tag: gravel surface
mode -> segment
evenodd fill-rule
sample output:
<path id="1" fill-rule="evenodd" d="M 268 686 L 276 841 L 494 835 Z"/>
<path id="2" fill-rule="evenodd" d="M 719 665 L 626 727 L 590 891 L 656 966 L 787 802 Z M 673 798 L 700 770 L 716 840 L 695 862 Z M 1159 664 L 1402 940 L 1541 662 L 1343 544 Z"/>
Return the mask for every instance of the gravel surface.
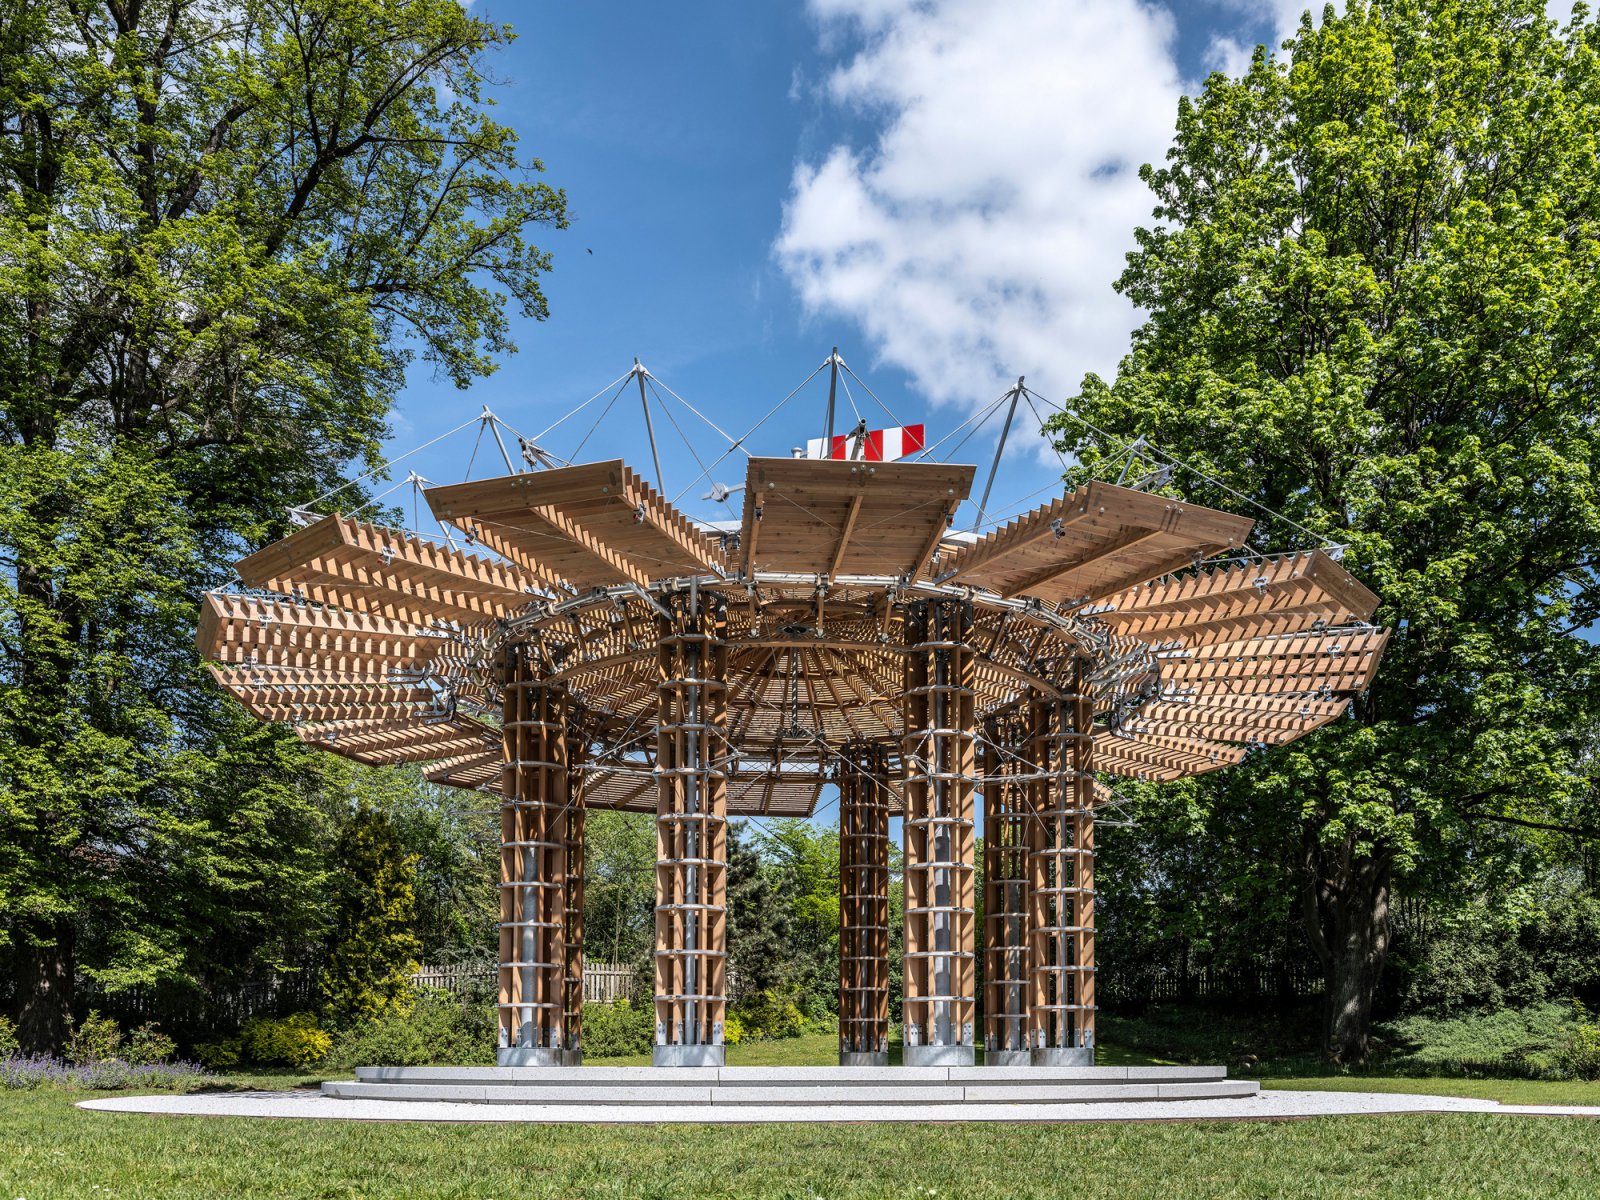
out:
<path id="1" fill-rule="evenodd" d="M 1494 1101 L 1429 1095 L 1271 1090 L 1250 1098 L 1148 1102 L 940 1105 L 935 1117 L 926 1106 L 741 1105 L 736 1108 L 700 1105 L 533 1105 L 337 1099 L 312 1092 L 245 1092 L 124 1096 L 81 1102 L 78 1107 L 97 1111 L 212 1116 L 453 1122 L 609 1123 L 930 1122 L 986 1121 L 1005 1122 L 1149 1121 L 1295 1118 L 1336 1115 L 1396 1113 L 1490 1113 L 1600 1117 L 1600 1107 L 1503 1105 Z"/>

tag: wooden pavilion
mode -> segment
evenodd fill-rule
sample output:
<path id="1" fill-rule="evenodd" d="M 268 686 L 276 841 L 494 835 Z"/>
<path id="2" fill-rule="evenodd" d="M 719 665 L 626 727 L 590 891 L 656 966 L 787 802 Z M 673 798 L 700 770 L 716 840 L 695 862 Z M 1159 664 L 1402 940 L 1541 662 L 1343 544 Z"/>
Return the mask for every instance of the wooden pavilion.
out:
<path id="1" fill-rule="evenodd" d="M 242 590 L 207 595 L 198 639 L 219 684 L 262 719 L 292 722 L 303 741 L 368 764 L 420 763 L 429 780 L 502 795 L 499 1061 L 506 1065 L 568 1065 L 582 1059 L 584 814 L 593 807 L 656 814 L 656 1064 L 721 1065 L 727 997 L 726 878 L 729 817 L 810 815 L 825 783 L 838 786 L 841 855 L 840 1062 L 886 1064 L 889 1026 L 890 817 L 903 823 L 905 1064 L 969 1065 L 981 1037 L 989 1065 L 1092 1063 L 1095 1025 L 1094 814 L 1110 795 L 1096 775 L 1165 781 L 1218 769 L 1335 720 L 1374 674 L 1387 634 L 1369 623 L 1379 601 L 1323 550 L 1263 557 L 1245 547 L 1251 519 L 1134 489 L 1091 482 L 980 538 L 955 535 L 950 523 L 974 480 L 971 465 L 751 458 L 738 531 L 698 526 L 618 459 L 429 489 L 432 512 L 469 550 L 332 514 L 239 562 Z M 975 926 L 975 817 L 983 805 L 984 928 Z M 979 1029 L 974 965 L 984 955 L 983 1027 Z"/>

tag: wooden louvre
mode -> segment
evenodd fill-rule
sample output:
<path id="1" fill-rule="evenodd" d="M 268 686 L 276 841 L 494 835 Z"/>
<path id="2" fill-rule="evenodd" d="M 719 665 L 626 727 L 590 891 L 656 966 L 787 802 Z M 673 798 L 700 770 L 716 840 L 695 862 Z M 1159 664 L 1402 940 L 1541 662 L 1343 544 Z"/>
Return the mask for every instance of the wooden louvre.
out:
<path id="1" fill-rule="evenodd" d="M 939 464 L 764 458 L 752 458 L 748 464 L 740 542 L 741 565 L 747 574 L 756 571 L 795 572 L 832 579 L 839 575 L 919 576 L 944 537 L 954 512 L 970 491 L 975 467 Z"/>
<path id="2" fill-rule="evenodd" d="M 1017 519 L 959 552 L 944 575 L 949 580 L 981 586 L 1005 597 L 1030 596 L 1043 600 L 1088 603 L 1181 569 L 1216 551 L 1242 546 L 1254 522 L 1248 518 L 1096 481 Z"/>

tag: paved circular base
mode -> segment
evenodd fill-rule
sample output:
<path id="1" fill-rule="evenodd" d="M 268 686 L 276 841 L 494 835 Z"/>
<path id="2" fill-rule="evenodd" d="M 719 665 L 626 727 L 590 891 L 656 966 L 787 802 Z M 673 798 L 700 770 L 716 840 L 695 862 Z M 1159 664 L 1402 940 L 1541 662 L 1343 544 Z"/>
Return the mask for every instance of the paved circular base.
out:
<path id="1" fill-rule="evenodd" d="M 922 1105 L 830 1105 L 726 1106 L 687 1104 L 660 1105 L 494 1105 L 467 1103 L 340 1099 L 313 1092 L 249 1092 L 115 1097 L 81 1102 L 78 1107 L 102 1112 L 373 1121 L 624 1124 L 641 1123 L 886 1123 L 1003 1122 L 1007 1123 L 1272 1119 L 1396 1113 L 1484 1113 L 1600 1117 L 1600 1107 L 1503 1105 L 1489 1100 L 1383 1093 L 1266 1091 L 1252 1097 L 1150 1102 L 1083 1103 L 1068 1105 L 1005 1104 L 941 1105 L 934 1112 Z"/>

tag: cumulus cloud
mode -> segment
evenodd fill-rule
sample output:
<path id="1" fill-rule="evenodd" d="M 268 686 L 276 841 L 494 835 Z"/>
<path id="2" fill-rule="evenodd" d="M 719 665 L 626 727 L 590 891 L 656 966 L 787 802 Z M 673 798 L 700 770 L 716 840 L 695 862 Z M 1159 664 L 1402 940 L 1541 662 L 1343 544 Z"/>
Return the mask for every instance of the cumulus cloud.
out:
<path id="1" fill-rule="evenodd" d="M 1141 163 L 1161 160 L 1169 143 L 1182 82 L 1173 55 L 1174 28 L 1166 11 L 1130 0 L 1016 0 L 999 6 L 982 0 L 812 0 L 826 46 L 851 45 L 854 52 L 834 66 L 824 85 L 828 100 L 877 129 L 870 145 L 837 144 L 796 168 L 775 253 L 810 311 L 849 316 L 864 330 L 881 359 L 907 370 L 932 401 L 969 404 L 988 400 L 1020 373 L 1049 394 L 1071 389 L 1085 370 L 1112 372 L 1136 320 L 1135 310 L 1112 290 L 1137 224 L 1149 218 L 1152 197 L 1136 175 Z"/>

